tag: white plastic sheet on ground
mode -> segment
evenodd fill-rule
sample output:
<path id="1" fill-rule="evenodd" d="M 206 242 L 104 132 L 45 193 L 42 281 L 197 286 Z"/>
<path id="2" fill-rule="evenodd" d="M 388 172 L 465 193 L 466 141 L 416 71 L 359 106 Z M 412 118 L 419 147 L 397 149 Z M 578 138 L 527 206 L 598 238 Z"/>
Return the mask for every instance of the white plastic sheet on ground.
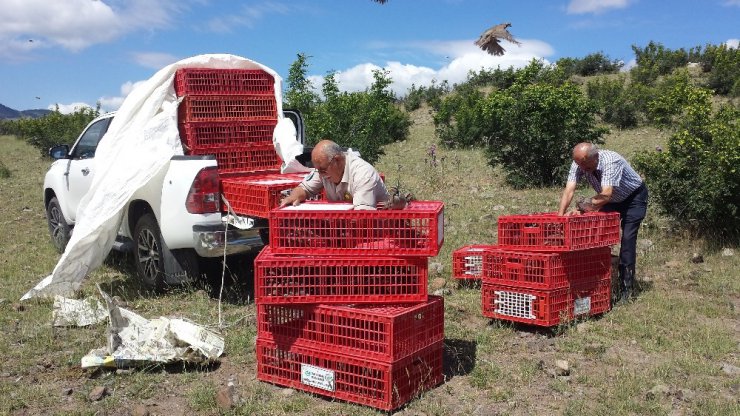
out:
<path id="1" fill-rule="evenodd" d="M 96 299 L 91 297 L 81 300 L 71 299 L 56 295 L 54 299 L 52 316 L 53 326 L 58 327 L 74 326 L 81 327 L 87 326 L 103 322 L 108 316 L 108 310 Z"/>
<path id="2" fill-rule="evenodd" d="M 275 71 L 249 59 L 227 54 L 209 54 L 188 58 L 163 68 L 128 95 L 118 111 L 106 134 L 101 140 L 95 155 L 96 171 L 89 190 L 80 203 L 74 232 L 65 250 L 52 273 L 25 294 L 21 300 L 37 296 L 70 295 L 80 287 L 85 276 L 100 265 L 112 247 L 123 217 L 123 208 L 135 191 L 143 187 L 160 171 L 167 168 L 172 157 L 183 153 L 177 126 L 177 111 L 178 103 L 173 84 L 176 69 L 190 67 L 228 69 L 263 69 L 274 77 L 278 116 L 273 142 L 282 160 L 293 160 L 296 155 L 302 152 L 302 145 L 295 140 L 295 129 L 291 132 L 292 123 L 282 115 L 281 78 Z M 290 162 L 284 163 L 283 170 L 287 172 L 296 167 Z"/>
<path id="3" fill-rule="evenodd" d="M 224 352 L 224 339 L 217 334 L 196 324 L 180 319 L 162 317 L 148 320 L 135 313 L 120 307 L 106 294 L 100 291 L 107 305 L 107 312 L 109 319 L 108 346 L 93 350 L 81 359 L 81 368 L 104 367 L 125 368 L 153 364 L 163 364 L 175 362 L 202 364 L 216 361 Z"/>

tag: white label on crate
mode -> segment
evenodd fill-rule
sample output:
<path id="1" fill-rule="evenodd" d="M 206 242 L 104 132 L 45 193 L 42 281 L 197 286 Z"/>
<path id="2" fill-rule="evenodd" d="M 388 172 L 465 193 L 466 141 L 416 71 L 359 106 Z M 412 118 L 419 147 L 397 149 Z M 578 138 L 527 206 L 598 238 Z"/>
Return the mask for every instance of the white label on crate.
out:
<path id="1" fill-rule="evenodd" d="M 591 309 L 591 300 L 589 296 L 584 298 L 575 299 L 574 304 L 574 315 L 578 315 L 585 314 L 589 313 Z"/>
<path id="2" fill-rule="evenodd" d="M 442 210 L 439 215 L 437 219 L 438 225 L 438 231 L 437 229 L 438 235 L 438 243 L 437 241 L 438 246 L 441 246 L 443 242 L 444 238 L 444 210 Z"/>
<path id="3" fill-rule="evenodd" d="M 303 384 L 330 391 L 335 391 L 335 375 L 334 371 L 329 370 L 306 364 L 301 364 L 301 381 Z"/>
<path id="4" fill-rule="evenodd" d="M 354 208 L 353 204 L 343 203 L 313 203 L 309 204 L 301 204 L 297 206 L 290 205 L 282 208 L 280 210 L 287 211 L 348 211 Z"/>

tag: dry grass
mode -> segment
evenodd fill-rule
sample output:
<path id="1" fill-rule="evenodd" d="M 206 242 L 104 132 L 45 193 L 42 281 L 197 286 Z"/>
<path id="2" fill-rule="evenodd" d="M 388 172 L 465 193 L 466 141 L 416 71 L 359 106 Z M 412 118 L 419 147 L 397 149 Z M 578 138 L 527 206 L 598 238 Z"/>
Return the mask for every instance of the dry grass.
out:
<path id="1" fill-rule="evenodd" d="M 445 243 L 440 255 L 430 261 L 442 264 L 442 272 L 429 278 L 444 277 L 451 292 L 445 298 L 445 383 L 400 410 L 399 414 L 423 415 L 504 414 L 656 414 L 739 414 L 740 368 L 738 310 L 740 306 L 740 252 L 731 258 L 707 249 L 703 242 L 672 233 L 652 210 L 641 233 L 643 244 L 637 263 L 643 291 L 635 301 L 575 327 L 567 325 L 550 332 L 488 320 L 481 315 L 480 291 L 474 287 L 458 287 L 451 277 L 450 252 L 469 243 L 496 243 L 496 219 L 501 215 L 555 210 L 560 188 L 515 191 L 506 186 L 499 171 L 487 165 L 481 151 L 436 149 L 436 166 L 427 150 L 436 142 L 429 112 L 423 108 L 413 114 L 415 123 L 409 140 L 389 146 L 377 165 L 392 185 L 397 181 L 418 198 L 445 201 Z M 50 326 L 51 302 L 34 300 L 19 307 L 17 299 L 53 269 L 58 257 L 49 244 L 41 198 L 42 178 L 49 162 L 39 158 L 37 151 L 10 137 L 0 137 L 0 161 L 10 170 L 10 177 L 0 179 L 2 231 L 0 235 L 0 351 L 4 358 L 0 370 L 0 414 L 127 414 L 135 405 L 144 404 L 152 414 L 235 414 L 376 415 L 371 408 L 333 402 L 256 381 L 254 307 L 239 291 L 224 306 L 225 321 L 234 324 L 223 330 L 227 342 L 226 354 L 220 366 L 202 369 L 157 367 L 125 373 L 84 371 L 79 368 L 80 358 L 91 349 L 105 345 L 105 327 L 55 329 Z M 185 287 L 160 297 L 137 291 L 126 256 L 114 256 L 85 283 L 81 296 L 94 294 L 93 283 L 100 283 L 112 294 L 121 296 L 132 309 L 146 317 L 183 316 L 205 325 L 217 326 L 217 303 L 206 286 Z M 610 133 L 605 145 L 630 157 L 665 143 L 666 135 L 652 128 Z M 214 393 L 232 381 L 239 397 L 236 407 L 225 413 L 217 408 Z M 572 370 L 569 378 L 550 375 L 556 359 L 568 360 Z M 99 402 L 90 402 L 86 394 L 100 384 L 107 386 L 110 394 Z M 689 261 L 693 252 L 703 252 L 705 263 L 695 265 Z M 234 273 L 243 280 L 247 275 L 234 264 Z"/>

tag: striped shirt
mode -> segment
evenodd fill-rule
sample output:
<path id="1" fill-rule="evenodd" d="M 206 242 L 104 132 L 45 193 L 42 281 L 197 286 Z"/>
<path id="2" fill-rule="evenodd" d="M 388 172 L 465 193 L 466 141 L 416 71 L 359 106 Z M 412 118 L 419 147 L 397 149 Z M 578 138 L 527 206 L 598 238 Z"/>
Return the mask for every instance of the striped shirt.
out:
<path id="1" fill-rule="evenodd" d="M 597 193 L 601 193 L 603 187 L 612 187 L 612 196 L 610 202 L 616 203 L 624 201 L 628 197 L 638 188 L 642 185 L 643 181 L 631 166 L 622 156 L 615 152 L 607 150 L 598 150 L 598 164 L 596 169 L 592 173 L 586 172 L 579 167 L 575 162 L 572 163 L 568 177 L 568 182 L 579 182 L 584 176 Z"/>

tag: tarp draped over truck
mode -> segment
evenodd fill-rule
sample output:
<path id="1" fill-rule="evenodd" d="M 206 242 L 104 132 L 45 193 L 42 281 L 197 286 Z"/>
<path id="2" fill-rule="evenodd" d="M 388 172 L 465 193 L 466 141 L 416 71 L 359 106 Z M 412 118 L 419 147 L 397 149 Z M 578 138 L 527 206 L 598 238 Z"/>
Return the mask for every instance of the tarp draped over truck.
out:
<path id="1" fill-rule="evenodd" d="M 209 54 L 196 56 L 179 61 L 162 69 L 130 93 L 125 99 L 97 148 L 95 158 L 96 171 L 88 191 L 80 201 L 76 223 L 70 241 L 52 273 L 25 294 L 21 300 L 37 296 L 70 295 L 79 288 L 86 275 L 100 266 L 112 247 L 123 218 L 123 209 L 134 193 L 145 185 L 163 169 L 167 168 L 172 156 L 183 154 L 178 128 L 177 110 L 178 102 L 174 89 L 173 81 L 176 70 L 182 68 L 245 69 L 261 69 L 271 74 L 275 80 L 274 90 L 277 106 L 278 122 L 273 139 L 276 150 L 283 161 L 283 171 L 288 172 L 294 167 L 300 169 L 292 160 L 303 151 L 303 147 L 296 139 L 296 132 L 291 121 L 282 115 L 281 77 L 273 70 L 249 59 L 227 54 Z"/>

